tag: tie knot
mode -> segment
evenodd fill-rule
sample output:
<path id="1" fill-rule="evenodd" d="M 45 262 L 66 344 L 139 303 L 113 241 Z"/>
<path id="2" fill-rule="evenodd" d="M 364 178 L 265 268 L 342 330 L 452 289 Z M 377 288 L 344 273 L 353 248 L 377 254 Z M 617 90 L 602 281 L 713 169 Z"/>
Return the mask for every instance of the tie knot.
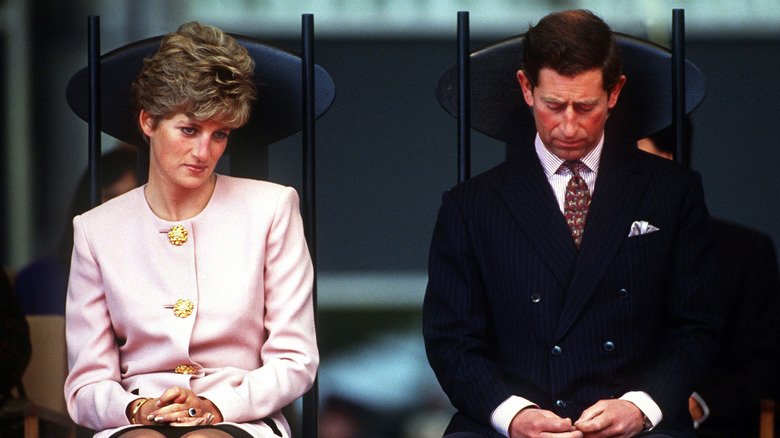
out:
<path id="1" fill-rule="evenodd" d="M 564 161 L 563 166 L 567 168 L 571 171 L 573 175 L 578 176 L 580 171 L 584 165 L 581 161 L 577 160 L 573 160 L 575 161 Z"/>

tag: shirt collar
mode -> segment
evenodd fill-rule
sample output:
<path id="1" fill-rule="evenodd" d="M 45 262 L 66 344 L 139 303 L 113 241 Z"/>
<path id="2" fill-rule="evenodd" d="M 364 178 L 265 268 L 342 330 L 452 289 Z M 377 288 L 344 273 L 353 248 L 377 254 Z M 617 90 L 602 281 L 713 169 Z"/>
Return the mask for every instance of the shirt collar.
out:
<path id="1" fill-rule="evenodd" d="M 543 167 L 545 174 L 548 179 L 559 170 L 564 161 L 549 151 L 544 145 L 538 133 L 537 132 L 535 140 L 535 149 L 538 157 Z M 594 148 L 580 160 L 589 170 L 597 174 L 600 162 L 601 153 L 603 149 L 604 137 L 603 132 L 601 137 L 595 148 Z"/>

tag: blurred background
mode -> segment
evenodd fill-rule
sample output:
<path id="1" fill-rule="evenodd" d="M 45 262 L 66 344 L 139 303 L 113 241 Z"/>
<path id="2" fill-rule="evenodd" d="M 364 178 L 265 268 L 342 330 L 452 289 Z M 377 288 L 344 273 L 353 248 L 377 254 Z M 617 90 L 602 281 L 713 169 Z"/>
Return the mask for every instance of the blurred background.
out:
<path id="1" fill-rule="evenodd" d="M 326 437 L 439 437 L 451 409 L 427 365 L 420 332 L 422 298 L 425 290 L 428 246 L 442 192 L 456 183 L 456 122 L 438 105 L 433 92 L 438 76 L 456 60 L 456 11 L 470 10 L 472 51 L 501 38 L 517 35 L 550 11 L 586 7 L 602 17 L 615 29 L 668 47 L 673 8 L 685 8 L 687 56 L 706 76 L 709 90 L 703 103 L 693 114 L 693 167 L 702 173 L 710 213 L 760 230 L 780 241 L 778 196 L 773 187 L 780 164 L 779 100 L 780 96 L 780 0 L 589 0 L 4 0 L 0 2 L 1 39 L 0 138 L 0 262 L 12 273 L 54 250 L 69 221 L 68 210 L 78 180 L 87 164 L 87 125 L 70 111 L 64 96 L 69 77 L 87 64 L 87 16 L 100 15 L 102 53 L 137 40 L 169 32 L 190 19 L 215 25 L 228 32 L 256 37 L 300 53 L 301 13 L 314 13 L 317 63 L 330 73 L 337 87 L 336 101 L 317 124 L 317 174 L 319 309 L 321 429 Z M 270 146 L 268 179 L 300 188 L 300 136 L 295 136 Z M 473 133 L 473 175 L 504 160 L 503 144 Z M 103 137 L 104 153 L 117 142 Z"/>

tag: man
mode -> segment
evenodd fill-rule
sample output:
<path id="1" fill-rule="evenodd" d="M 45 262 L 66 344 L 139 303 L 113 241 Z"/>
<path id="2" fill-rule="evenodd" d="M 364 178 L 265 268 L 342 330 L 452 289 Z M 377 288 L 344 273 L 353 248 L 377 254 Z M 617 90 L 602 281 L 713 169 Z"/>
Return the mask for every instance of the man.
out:
<path id="1" fill-rule="evenodd" d="M 780 321 L 776 318 L 780 311 L 780 279 L 775 248 L 770 236 L 743 225 L 713 218 L 711 222 L 717 268 L 714 285 L 724 309 L 723 335 L 718 355 L 689 400 L 689 410 L 696 426 L 696 435 L 703 438 L 726 438 L 759 435 L 759 409 L 761 398 L 777 398 L 778 361 L 780 357 Z M 640 149 L 668 159 L 674 159 L 674 132 L 670 127 L 637 142 Z M 690 142 L 692 127 L 687 119 L 686 142 Z"/>
<path id="2" fill-rule="evenodd" d="M 549 14 L 525 35 L 523 69 L 516 74 L 533 115 L 538 135 L 520 148 L 513 159 L 444 193 L 432 241 L 423 317 L 427 355 L 437 378 L 457 410 L 446 432 L 455 436 L 630 437 L 652 428 L 654 436 L 690 436 L 693 427 L 686 405 L 697 377 L 706 369 L 716 349 L 719 321 L 718 302 L 708 289 L 714 266 L 710 252 L 708 219 L 699 176 L 671 162 L 637 150 L 634 143 L 623 143 L 617 136 L 604 135 L 606 121 L 625 82 L 614 36 L 605 22 L 585 10 Z"/>

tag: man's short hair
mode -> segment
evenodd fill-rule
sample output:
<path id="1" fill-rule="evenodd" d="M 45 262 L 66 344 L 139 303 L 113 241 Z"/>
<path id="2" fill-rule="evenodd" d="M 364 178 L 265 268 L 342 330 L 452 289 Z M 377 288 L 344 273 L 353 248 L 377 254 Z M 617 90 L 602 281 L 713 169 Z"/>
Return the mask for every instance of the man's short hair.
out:
<path id="1" fill-rule="evenodd" d="M 523 61 L 523 69 L 534 87 L 538 84 L 539 71 L 543 68 L 549 68 L 564 76 L 571 77 L 595 68 L 601 68 L 604 89 L 611 90 L 619 81 L 622 73 L 619 49 L 613 33 L 607 24 L 592 12 L 584 10 L 570 10 L 547 15 L 535 26 L 531 26 L 525 35 Z"/>

